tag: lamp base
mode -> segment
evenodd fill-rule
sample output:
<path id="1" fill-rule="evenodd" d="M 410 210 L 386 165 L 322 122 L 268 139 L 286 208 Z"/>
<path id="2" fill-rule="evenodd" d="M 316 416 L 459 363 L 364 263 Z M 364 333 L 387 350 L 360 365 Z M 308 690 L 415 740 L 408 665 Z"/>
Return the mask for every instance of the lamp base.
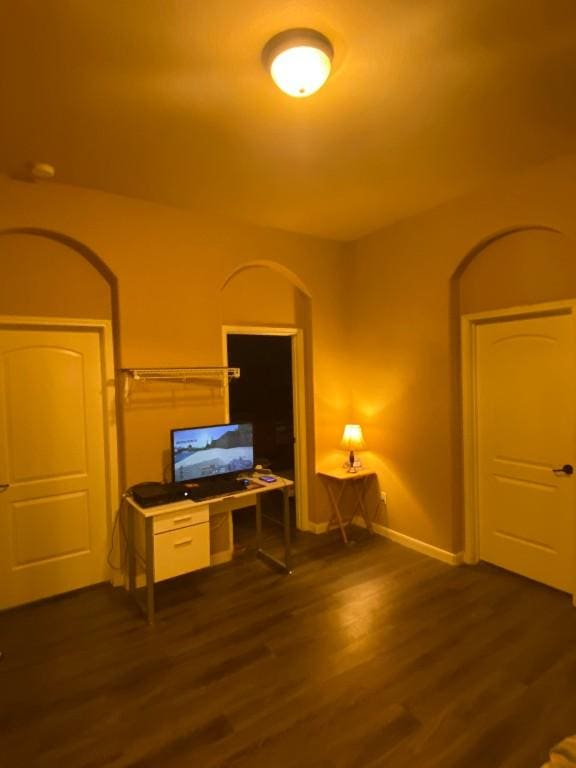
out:
<path id="1" fill-rule="evenodd" d="M 344 464 L 344 468 L 350 473 L 354 473 L 358 472 L 358 470 L 362 469 L 362 465 L 359 459 L 357 459 L 352 449 L 349 454 L 349 460 Z"/>

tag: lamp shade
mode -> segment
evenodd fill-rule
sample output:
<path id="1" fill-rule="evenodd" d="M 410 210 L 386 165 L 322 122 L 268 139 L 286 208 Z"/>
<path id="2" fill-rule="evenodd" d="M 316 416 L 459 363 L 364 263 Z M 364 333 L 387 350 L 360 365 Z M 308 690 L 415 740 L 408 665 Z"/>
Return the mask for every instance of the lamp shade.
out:
<path id="1" fill-rule="evenodd" d="M 316 92 L 325 82 L 330 75 L 333 50 L 330 41 L 320 33 L 309 29 L 291 29 L 277 35 L 268 42 L 263 51 L 263 60 L 277 86 L 285 93 L 296 98 L 306 97 Z"/>
<path id="2" fill-rule="evenodd" d="M 365 447 L 365 443 L 361 426 L 358 424 L 346 424 L 342 436 L 341 447 L 346 450 L 358 450 Z"/>

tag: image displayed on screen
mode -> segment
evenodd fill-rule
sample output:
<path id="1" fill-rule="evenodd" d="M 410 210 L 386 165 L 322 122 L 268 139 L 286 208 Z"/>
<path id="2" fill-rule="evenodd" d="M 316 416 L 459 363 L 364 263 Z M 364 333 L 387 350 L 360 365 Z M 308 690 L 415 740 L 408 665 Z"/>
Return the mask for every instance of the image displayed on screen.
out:
<path id="1" fill-rule="evenodd" d="M 252 425 L 246 423 L 172 430 L 173 475 L 176 482 L 202 479 L 224 474 L 252 470 L 254 458 Z"/>

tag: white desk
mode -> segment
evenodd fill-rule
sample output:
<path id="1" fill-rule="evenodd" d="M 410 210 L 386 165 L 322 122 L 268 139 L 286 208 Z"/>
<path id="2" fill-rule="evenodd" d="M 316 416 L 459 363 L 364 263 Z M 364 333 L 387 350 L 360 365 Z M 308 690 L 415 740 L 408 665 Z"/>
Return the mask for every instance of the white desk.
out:
<path id="1" fill-rule="evenodd" d="M 286 573 L 292 573 L 289 495 L 294 483 L 290 480 L 280 477 L 274 483 L 265 483 L 256 476 L 251 478 L 252 486 L 245 490 L 196 502 L 187 500 L 159 506 L 144 508 L 137 504 L 131 497 L 127 497 L 127 518 L 126 535 L 128 551 L 128 589 L 141 607 L 150 623 L 154 622 L 155 608 L 154 583 L 210 566 L 210 515 L 212 510 L 222 514 L 216 505 L 223 501 L 232 499 L 245 502 L 245 506 L 256 505 L 256 534 L 257 556 Z M 272 491 L 281 491 L 283 496 L 284 561 L 279 560 L 262 548 L 262 519 L 261 494 Z M 146 577 L 146 601 L 143 605 L 138 598 L 136 580 L 137 560 L 142 564 Z M 138 535 L 143 528 L 143 535 Z"/>

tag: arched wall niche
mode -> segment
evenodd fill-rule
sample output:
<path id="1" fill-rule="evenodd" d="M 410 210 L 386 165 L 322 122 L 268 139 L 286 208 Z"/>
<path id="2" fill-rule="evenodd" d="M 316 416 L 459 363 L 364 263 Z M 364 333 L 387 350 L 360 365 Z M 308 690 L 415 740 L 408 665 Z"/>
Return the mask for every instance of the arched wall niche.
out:
<path id="1" fill-rule="evenodd" d="M 452 275 L 450 289 L 451 314 L 450 321 L 452 372 L 453 433 L 452 437 L 456 466 L 454 475 L 460 481 L 453 484 L 454 508 L 461 510 L 455 532 L 457 549 L 462 548 L 464 540 L 463 468 L 462 447 L 463 443 L 462 398 L 461 315 L 576 298 L 576 251 L 574 242 L 559 230 L 545 225 L 514 226 L 492 234 L 477 243 L 464 257 Z"/>
<path id="2" fill-rule="evenodd" d="M 547 226 L 526 226 L 513 228 L 492 235 L 479 243 L 466 255 L 455 272 L 453 280 L 457 285 L 458 315 L 576 297 L 576 262 L 573 242 L 561 232 Z"/>
<path id="3" fill-rule="evenodd" d="M 311 292 L 297 274 L 285 266 L 272 260 L 255 260 L 250 262 L 243 264 L 234 269 L 227 277 L 221 287 L 223 292 L 233 280 L 243 273 L 258 269 L 269 270 L 266 274 L 275 273 L 283 278 L 295 288 L 311 299 Z"/>
<path id="4" fill-rule="evenodd" d="M 114 275 L 96 254 L 84 244 L 62 233 L 44 229 L 15 227 L 0 230 L 0 312 L 11 331 L 42 328 L 54 330 L 90 331 L 98 334 L 101 354 L 100 363 L 102 374 L 101 400 L 104 423 L 104 444 L 96 443 L 106 465 L 106 485 L 105 496 L 107 503 L 98 504 L 91 512 L 105 518 L 110 543 L 109 557 L 120 563 L 122 556 L 114 534 L 114 516 L 118 507 L 119 488 L 124 486 L 124 438 L 118 389 L 110 385 L 115 381 L 114 370 L 117 366 L 117 344 L 110 337 L 110 326 L 114 336 L 118 333 L 117 282 Z M 113 576 L 110 569 L 109 578 L 118 585 L 121 577 Z"/>
<path id="5" fill-rule="evenodd" d="M 310 328 L 310 294 L 298 277 L 281 265 L 270 262 L 253 262 L 237 269 L 227 278 L 222 287 L 222 320 L 225 325 L 253 325 L 288 326 Z"/>
<path id="6" fill-rule="evenodd" d="M 89 247 L 65 234 L 48 230 L 31 228 L 13 228 L 0 231 L 0 260 L 3 278 L 0 284 L 0 314 L 27 316 L 112 319 L 117 332 L 117 282 L 113 273 Z"/>
<path id="7" fill-rule="evenodd" d="M 85 319 L 112 321 L 114 367 L 119 368 L 119 323 L 117 278 L 94 251 L 76 239 L 57 231 L 25 227 L 0 230 L 0 265 L 2 276 L 0 283 L 0 315 L 17 317 Z M 115 447 L 109 446 L 115 456 L 117 451 L 121 461 L 118 467 L 121 485 L 124 486 L 124 430 L 120 395 L 116 390 Z"/>

